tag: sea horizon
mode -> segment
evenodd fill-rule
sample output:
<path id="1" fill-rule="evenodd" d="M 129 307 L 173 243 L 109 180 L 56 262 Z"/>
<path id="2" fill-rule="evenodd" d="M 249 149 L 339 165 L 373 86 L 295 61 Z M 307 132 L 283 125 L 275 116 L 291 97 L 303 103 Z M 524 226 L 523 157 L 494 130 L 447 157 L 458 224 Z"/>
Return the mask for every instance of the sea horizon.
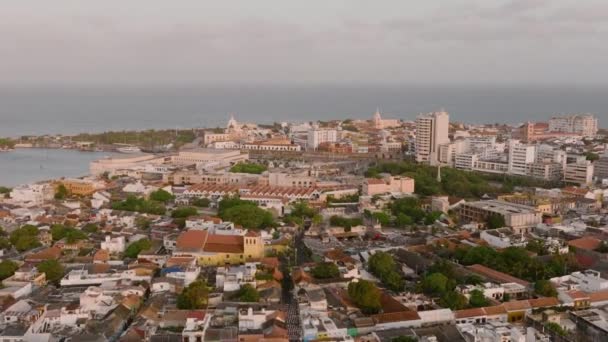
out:
<path id="1" fill-rule="evenodd" d="M 238 121 L 262 123 L 283 122 L 299 122 L 336 119 L 368 119 L 378 107 L 385 117 L 414 120 L 417 114 L 444 109 L 450 113 L 450 121 L 468 123 L 500 123 L 515 124 L 527 121 L 547 121 L 551 116 L 576 113 L 591 113 L 598 117 L 601 127 L 607 127 L 608 85 L 491 85 L 373 84 L 248 84 L 189 85 L 122 85 L 118 86 L 100 85 L 0 85 L 0 137 L 16 137 L 24 135 L 71 134 L 124 130 L 175 129 L 223 127 L 232 113 Z"/>

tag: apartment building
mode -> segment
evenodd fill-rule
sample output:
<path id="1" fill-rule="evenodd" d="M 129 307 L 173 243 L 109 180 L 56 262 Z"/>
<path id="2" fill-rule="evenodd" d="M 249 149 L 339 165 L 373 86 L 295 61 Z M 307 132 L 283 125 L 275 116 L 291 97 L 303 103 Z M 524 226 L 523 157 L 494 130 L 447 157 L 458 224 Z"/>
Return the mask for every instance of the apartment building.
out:
<path id="1" fill-rule="evenodd" d="M 427 163 L 431 165 L 437 165 L 440 163 L 439 158 L 440 146 L 444 144 L 449 144 L 450 142 L 448 134 L 449 126 L 449 114 L 444 111 L 425 114 L 420 114 L 416 120 L 416 162 Z"/>
<path id="2" fill-rule="evenodd" d="M 527 175 L 528 165 L 535 162 L 536 154 L 536 146 L 532 145 L 522 144 L 516 140 L 511 140 L 509 143 L 508 166 L 508 171 L 510 174 L 521 175 Z"/>
<path id="3" fill-rule="evenodd" d="M 582 185 L 586 185 L 591 184 L 593 180 L 594 170 L 594 164 L 589 161 L 585 160 L 580 160 L 573 163 L 566 164 L 564 172 L 564 181 L 567 183 L 573 183 Z"/>
<path id="4" fill-rule="evenodd" d="M 542 222 L 542 213 L 538 211 L 533 207 L 508 202 L 493 200 L 484 201 L 468 202 L 462 204 L 459 209 L 459 215 L 464 222 L 477 222 L 482 223 L 486 221 L 490 215 L 495 214 L 502 216 L 505 221 L 505 225 L 514 229 L 515 233 L 528 232 L 533 227 Z"/>
<path id="5" fill-rule="evenodd" d="M 590 114 L 577 114 L 571 115 L 554 117 L 549 120 L 549 131 L 554 132 L 572 133 L 584 136 L 596 136 L 598 129 L 598 119 L 594 116 Z"/>
<path id="6" fill-rule="evenodd" d="M 338 141 L 338 131 L 335 129 L 322 129 L 315 127 L 308 131 L 307 141 L 307 145 L 308 149 L 315 150 L 319 147 L 320 144 L 327 143 L 334 143 Z"/>

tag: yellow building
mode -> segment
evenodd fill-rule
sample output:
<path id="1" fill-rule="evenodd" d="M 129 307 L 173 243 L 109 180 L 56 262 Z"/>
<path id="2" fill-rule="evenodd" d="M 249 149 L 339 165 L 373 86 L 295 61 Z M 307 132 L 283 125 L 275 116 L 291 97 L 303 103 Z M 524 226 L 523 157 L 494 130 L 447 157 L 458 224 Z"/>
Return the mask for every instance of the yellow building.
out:
<path id="1" fill-rule="evenodd" d="M 259 260 L 264 257 L 264 245 L 260 235 L 252 231 L 247 232 L 244 236 L 236 235 L 220 235 L 210 234 L 206 231 L 198 230 L 192 230 L 181 233 L 176 242 L 176 250 L 175 255 L 190 255 L 196 257 L 199 265 L 211 265 L 240 264 L 245 262 Z"/>
<path id="2" fill-rule="evenodd" d="M 75 195 L 82 196 L 88 196 L 93 194 L 97 190 L 96 186 L 94 182 L 85 180 L 77 179 L 64 179 L 57 182 L 56 186 L 63 185 L 67 189 L 68 193 Z"/>

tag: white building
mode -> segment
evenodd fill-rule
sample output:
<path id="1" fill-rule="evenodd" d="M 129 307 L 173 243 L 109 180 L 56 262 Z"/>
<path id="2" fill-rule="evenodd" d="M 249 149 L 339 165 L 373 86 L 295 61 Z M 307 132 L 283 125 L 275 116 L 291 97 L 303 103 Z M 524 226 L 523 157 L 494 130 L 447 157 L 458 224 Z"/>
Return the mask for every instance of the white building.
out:
<path id="1" fill-rule="evenodd" d="M 591 184 L 593 180 L 594 170 L 594 164 L 587 160 L 583 160 L 573 163 L 566 164 L 564 172 L 564 181 L 567 183 L 574 183 L 582 185 L 587 185 Z"/>
<path id="2" fill-rule="evenodd" d="M 439 146 L 450 142 L 448 134 L 449 128 L 449 114 L 444 111 L 425 114 L 420 114 L 416 120 L 416 161 L 419 162 L 428 163 L 431 165 L 439 165 Z"/>
<path id="3" fill-rule="evenodd" d="M 338 131 L 335 129 L 321 129 L 315 126 L 314 128 L 308 131 L 307 145 L 308 149 L 315 150 L 319 147 L 320 144 L 327 143 L 333 143 L 338 141 Z"/>
<path id="4" fill-rule="evenodd" d="M 499 229 L 483 230 L 480 235 L 480 238 L 485 241 L 491 246 L 496 248 L 519 247 L 525 247 L 528 241 L 527 240 L 522 233 L 516 234 L 509 228 L 497 228 Z"/>
<path id="5" fill-rule="evenodd" d="M 112 237 L 108 235 L 105 237 L 105 241 L 101 242 L 101 249 L 108 251 L 111 254 L 116 254 L 124 252 L 126 248 L 126 241 L 124 236 Z"/>
<path id="6" fill-rule="evenodd" d="M 47 201 L 53 199 L 54 193 L 53 187 L 49 184 L 29 184 L 17 186 L 10 191 L 10 196 L 13 201 L 28 204 L 34 205 L 38 205 L 42 204 Z"/>
<path id="7" fill-rule="evenodd" d="M 586 270 L 581 272 L 574 272 L 569 275 L 567 275 L 560 277 L 551 278 L 550 280 L 557 289 L 563 291 L 578 290 L 586 292 L 595 292 L 608 289 L 608 280 L 600 277 L 600 272 L 593 270 Z"/>
<path id="8" fill-rule="evenodd" d="M 60 286 L 87 286 L 100 285 L 109 282 L 114 282 L 119 280 L 140 281 L 145 281 L 150 282 L 152 277 L 148 275 L 139 276 L 135 270 L 126 270 L 121 272 L 111 273 L 104 273 L 90 274 L 85 270 L 72 270 L 60 280 Z"/>
<path id="9" fill-rule="evenodd" d="M 226 292 L 236 291 L 240 289 L 242 285 L 249 284 L 256 288 L 255 276 L 257 269 L 255 263 L 247 263 L 243 266 L 236 266 L 218 267 L 216 275 L 216 287 Z"/>
<path id="10" fill-rule="evenodd" d="M 576 114 L 567 116 L 554 117 L 549 120 L 549 131 L 554 132 L 572 133 L 584 136 L 596 136 L 598 129 L 598 119 L 590 114 L 584 114 L 580 115 Z"/>
<path id="11" fill-rule="evenodd" d="M 508 168 L 508 172 L 511 174 L 520 175 L 527 175 L 528 165 L 535 162 L 536 154 L 536 147 L 532 145 L 521 144 L 518 140 L 511 140 L 509 143 Z"/>
<path id="12" fill-rule="evenodd" d="M 262 329 L 264 323 L 268 321 L 270 315 L 271 315 L 276 311 L 272 310 L 267 310 L 264 308 L 255 311 L 250 307 L 248 308 L 239 310 L 238 317 L 238 321 L 239 331 L 256 330 Z"/>

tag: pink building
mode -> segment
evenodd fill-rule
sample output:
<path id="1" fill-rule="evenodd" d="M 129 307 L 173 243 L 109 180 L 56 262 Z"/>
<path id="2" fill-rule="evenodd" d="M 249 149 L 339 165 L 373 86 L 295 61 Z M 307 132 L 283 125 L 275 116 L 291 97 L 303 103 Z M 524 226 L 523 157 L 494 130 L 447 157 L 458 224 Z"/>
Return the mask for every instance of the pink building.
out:
<path id="1" fill-rule="evenodd" d="M 363 194 L 371 196 L 378 194 L 389 193 L 403 193 L 410 194 L 414 192 L 414 179 L 407 177 L 396 177 L 393 176 L 382 179 L 370 178 L 366 179 L 363 185 Z"/>

